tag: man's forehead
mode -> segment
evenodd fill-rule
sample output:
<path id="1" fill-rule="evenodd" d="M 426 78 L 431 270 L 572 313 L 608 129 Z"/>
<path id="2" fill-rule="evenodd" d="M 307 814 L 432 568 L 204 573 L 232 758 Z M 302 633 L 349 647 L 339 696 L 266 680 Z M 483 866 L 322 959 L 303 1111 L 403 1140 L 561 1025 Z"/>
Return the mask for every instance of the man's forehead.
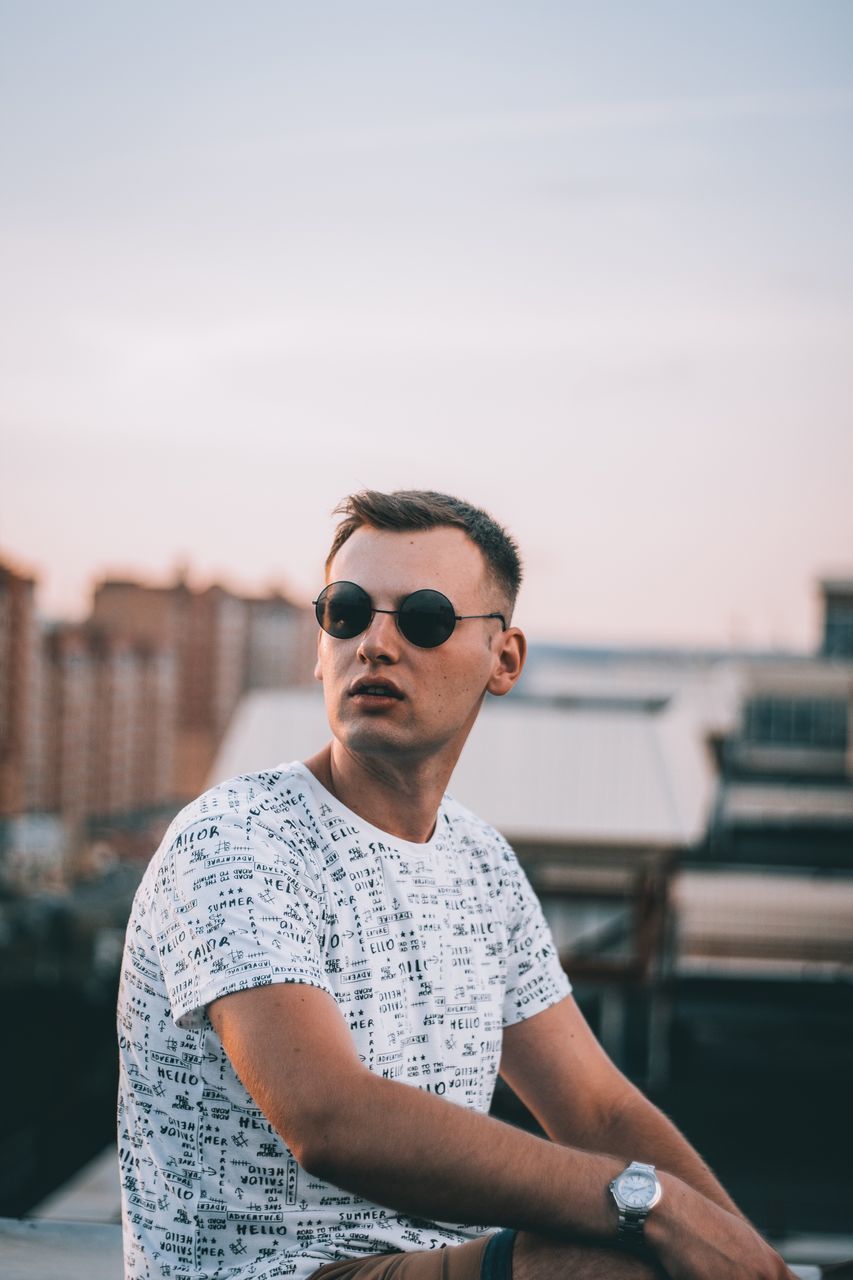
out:
<path id="1" fill-rule="evenodd" d="M 330 565 L 326 580 L 354 579 L 356 574 L 374 579 L 377 586 L 397 586 L 411 590 L 426 586 L 444 590 L 452 586 L 476 588 L 483 584 L 487 566 L 480 550 L 462 529 L 444 526 L 422 530 L 380 530 L 364 525 L 355 531 L 339 550 Z M 359 579 L 359 585 L 369 585 Z"/>

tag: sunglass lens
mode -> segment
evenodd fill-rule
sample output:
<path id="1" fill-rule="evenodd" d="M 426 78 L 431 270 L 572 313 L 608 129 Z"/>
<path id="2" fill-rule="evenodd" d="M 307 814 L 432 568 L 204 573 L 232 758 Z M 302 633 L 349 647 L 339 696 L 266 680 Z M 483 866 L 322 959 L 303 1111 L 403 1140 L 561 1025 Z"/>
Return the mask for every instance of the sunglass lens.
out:
<path id="1" fill-rule="evenodd" d="M 455 615 L 453 605 L 447 597 L 436 591 L 425 589 L 414 592 L 403 600 L 399 612 L 399 628 L 406 639 L 416 646 L 430 648 L 439 646 L 449 638 L 455 627 Z"/>
<path id="2" fill-rule="evenodd" d="M 367 629 L 371 619 L 371 601 L 367 593 L 356 584 L 343 582 L 330 584 L 320 594 L 315 606 L 315 612 L 317 620 L 322 629 L 335 638 L 345 639 L 354 637 Z"/>

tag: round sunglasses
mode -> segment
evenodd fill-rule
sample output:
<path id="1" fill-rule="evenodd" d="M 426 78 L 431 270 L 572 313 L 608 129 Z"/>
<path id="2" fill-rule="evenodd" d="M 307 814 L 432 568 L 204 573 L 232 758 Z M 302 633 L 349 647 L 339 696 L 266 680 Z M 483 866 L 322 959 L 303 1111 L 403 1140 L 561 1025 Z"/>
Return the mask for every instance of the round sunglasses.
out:
<path id="1" fill-rule="evenodd" d="M 452 634 L 458 621 L 476 618 L 494 618 L 500 620 L 505 630 L 507 625 L 504 616 L 499 613 L 476 615 L 456 615 L 451 601 L 440 592 L 430 589 L 420 589 L 406 596 L 396 610 L 376 609 L 367 591 L 350 581 L 339 581 L 327 585 L 313 603 L 317 620 L 321 628 L 333 638 L 350 639 L 366 631 L 376 613 L 395 615 L 397 628 L 406 640 L 418 647 L 435 648 L 447 641 Z"/>

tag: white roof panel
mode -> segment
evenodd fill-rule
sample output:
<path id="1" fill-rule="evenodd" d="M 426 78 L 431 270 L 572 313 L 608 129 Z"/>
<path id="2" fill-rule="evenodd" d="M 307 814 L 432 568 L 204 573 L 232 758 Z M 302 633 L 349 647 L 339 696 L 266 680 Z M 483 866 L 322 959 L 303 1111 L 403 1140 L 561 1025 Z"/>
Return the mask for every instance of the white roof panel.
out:
<path id="1" fill-rule="evenodd" d="M 221 744 L 208 778 L 209 786 L 240 774 L 267 770 L 283 762 L 306 759 L 317 752 L 329 739 L 330 735 L 322 693 L 318 688 L 294 689 L 254 690 L 243 696 L 234 714 Z"/>
<path id="2" fill-rule="evenodd" d="M 701 739 L 701 723 L 684 718 L 675 707 L 658 713 L 573 710 L 521 701 L 499 705 L 487 701 L 450 783 L 453 794 L 511 838 L 553 842 L 646 843 L 674 846 L 694 843 L 704 831 L 714 786 L 713 767 Z"/>

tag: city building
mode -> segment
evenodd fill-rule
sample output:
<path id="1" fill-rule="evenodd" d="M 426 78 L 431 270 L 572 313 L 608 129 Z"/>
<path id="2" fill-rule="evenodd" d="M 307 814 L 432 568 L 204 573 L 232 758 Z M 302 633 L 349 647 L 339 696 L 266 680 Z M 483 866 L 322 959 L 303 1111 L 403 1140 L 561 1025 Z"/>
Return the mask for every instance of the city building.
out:
<path id="1" fill-rule="evenodd" d="M 173 761 L 173 796 L 188 799 L 201 789 L 217 747 L 246 688 L 280 687 L 310 676 L 310 645 L 315 627 L 308 625 L 309 614 L 277 592 L 263 599 L 245 599 L 217 585 L 193 591 L 181 578 L 173 586 L 159 587 L 128 581 L 107 580 L 96 585 L 91 621 L 114 637 L 122 636 L 174 653 L 176 666 L 176 744 Z"/>
<path id="2" fill-rule="evenodd" d="M 824 614 L 824 624 L 822 650 L 823 655 L 828 658 L 840 658 L 853 661 L 853 576 L 844 578 L 826 578 L 820 582 Z"/>
<path id="3" fill-rule="evenodd" d="M 19 884 L 55 879 L 57 830 L 65 830 L 68 853 L 116 836 L 116 846 L 134 850 L 145 844 L 147 820 L 155 811 L 172 811 L 202 788 L 216 751 L 246 688 L 281 687 L 311 679 L 315 627 L 312 614 L 277 590 L 262 598 L 244 598 L 217 585 L 191 589 L 183 576 L 167 587 L 111 578 L 97 584 L 90 616 L 84 623 L 43 625 L 35 613 L 36 579 L 9 564 L 0 564 L 0 857 Z M 48 827 L 38 819 L 50 815 L 60 824 Z M 22 874 L 31 850 L 31 877 Z M 119 837 L 114 820 L 124 823 Z"/>
<path id="4" fill-rule="evenodd" d="M 44 755 L 40 793 L 41 807 L 48 811 L 58 813 L 73 827 L 79 826 L 87 815 L 90 796 L 91 759 L 95 727 L 96 656 L 92 649 L 85 626 L 60 624 L 48 630 L 45 642 L 45 672 L 44 691 L 47 719 L 53 729 Z"/>
<path id="5" fill-rule="evenodd" d="M 720 738 L 720 782 L 717 802 L 708 837 L 708 858 L 732 865 L 804 868 L 813 871 L 853 871 L 853 662 L 828 658 L 743 661 L 739 669 L 741 688 L 738 716 L 729 733 Z"/>
<path id="6" fill-rule="evenodd" d="M 35 611 L 35 579 L 0 562 L 0 819 L 26 811 L 33 803 L 33 768 L 39 745 L 38 696 L 39 680 L 37 630 Z"/>
<path id="7" fill-rule="evenodd" d="M 174 759 L 176 747 L 175 666 L 173 654 L 85 624 L 55 626 L 47 633 L 44 656 L 46 717 L 52 728 L 40 789 L 41 808 L 61 814 L 72 825 L 90 817 L 124 813 L 174 801 Z"/>
<path id="8" fill-rule="evenodd" d="M 247 600 L 249 612 L 249 632 L 246 681 L 247 689 L 281 688 L 311 683 L 315 656 L 317 628 L 313 612 L 295 604 L 279 591 L 274 591 L 266 596 Z"/>

